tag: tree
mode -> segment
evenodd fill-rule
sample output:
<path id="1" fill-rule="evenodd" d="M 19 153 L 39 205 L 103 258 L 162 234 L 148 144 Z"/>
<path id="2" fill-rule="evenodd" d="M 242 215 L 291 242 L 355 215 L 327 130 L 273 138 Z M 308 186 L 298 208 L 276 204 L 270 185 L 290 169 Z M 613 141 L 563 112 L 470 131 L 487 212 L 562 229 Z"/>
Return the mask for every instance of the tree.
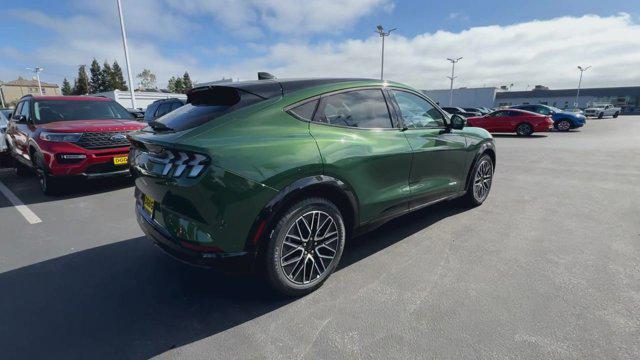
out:
<path id="1" fill-rule="evenodd" d="M 156 81 L 156 75 L 148 69 L 143 69 L 143 71 L 136 76 L 140 80 L 139 83 L 141 89 L 155 89 L 157 88 Z"/>
<path id="2" fill-rule="evenodd" d="M 97 93 L 103 91 L 102 75 L 102 71 L 99 64 L 95 58 L 92 61 L 90 68 L 90 72 L 91 76 L 89 84 L 90 93 Z"/>
<path id="3" fill-rule="evenodd" d="M 65 76 L 61 90 L 63 95 L 72 95 L 73 91 L 73 90 L 70 83 L 69 82 Z"/>
<path id="4" fill-rule="evenodd" d="M 103 64 L 100 80 L 102 90 L 100 91 L 111 91 L 115 89 L 113 82 L 113 78 L 112 69 L 108 62 L 105 60 Z"/>
<path id="5" fill-rule="evenodd" d="M 112 68 L 111 77 L 111 82 L 113 86 L 114 89 L 125 91 L 129 89 L 128 88 L 125 80 L 124 79 L 122 70 L 117 61 L 114 61 Z"/>
<path id="6" fill-rule="evenodd" d="M 190 76 L 186 70 L 182 78 L 182 93 L 185 93 L 193 88 L 193 84 L 191 80 Z"/>
<path id="7" fill-rule="evenodd" d="M 182 93 L 184 85 L 183 84 L 183 78 L 179 77 L 172 76 L 169 80 L 167 88 L 170 92 L 175 93 Z"/>
<path id="8" fill-rule="evenodd" d="M 88 94 L 89 90 L 89 81 L 88 76 L 86 72 L 86 65 L 80 65 L 78 71 L 78 75 L 75 81 L 73 92 L 74 95 L 81 95 Z"/>

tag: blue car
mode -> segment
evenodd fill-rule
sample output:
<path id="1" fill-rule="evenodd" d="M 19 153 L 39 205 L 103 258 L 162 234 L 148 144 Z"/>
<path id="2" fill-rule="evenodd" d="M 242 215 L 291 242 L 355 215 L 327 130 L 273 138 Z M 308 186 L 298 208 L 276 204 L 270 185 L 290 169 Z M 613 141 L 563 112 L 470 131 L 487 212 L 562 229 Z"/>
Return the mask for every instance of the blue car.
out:
<path id="1" fill-rule="evenodd" d="M 555 107 L 541 104 L 534 104 L 532 105 L 522 105 L 512 106 L 511 108 L 519 109 L 533 112 L 545 115 L 550 115 L 554 122 L 554 127 L 559 131 L 566 131 L 584 126 L 586 122 L 586 118 L 584 115 L 565 111 Z"/>

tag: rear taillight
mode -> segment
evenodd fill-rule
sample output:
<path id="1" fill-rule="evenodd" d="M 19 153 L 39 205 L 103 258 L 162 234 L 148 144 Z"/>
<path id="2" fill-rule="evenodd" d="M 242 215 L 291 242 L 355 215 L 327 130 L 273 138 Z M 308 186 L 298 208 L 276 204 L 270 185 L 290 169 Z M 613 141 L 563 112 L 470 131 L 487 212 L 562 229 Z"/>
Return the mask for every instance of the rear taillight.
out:
<path id="1" fill-rule="evenodd" d="M 177 150 L 163 149 L 159 151 L 146 151 L 149 149 L 143 149 L 134 146 L 131 153 L 132 165 L 137 169 L 148 175 L 178 178 L 180 177 L 195 178 L 201 175 L 210 163 L 209 157 L 203 154 L 182 150 Z"/>

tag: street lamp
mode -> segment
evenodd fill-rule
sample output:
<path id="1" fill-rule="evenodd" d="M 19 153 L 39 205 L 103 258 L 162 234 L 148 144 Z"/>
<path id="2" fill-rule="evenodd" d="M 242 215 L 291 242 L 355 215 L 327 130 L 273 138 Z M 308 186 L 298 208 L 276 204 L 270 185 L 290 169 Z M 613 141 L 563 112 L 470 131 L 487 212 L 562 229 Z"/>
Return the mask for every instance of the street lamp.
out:
<path id="1" fill-rule="evenodd" d="M 581 86 L 582 79 L 583 75 L 584 72 L 591 68 L 591 66 L 584 67 L 582 66 L 577 66 L 580 72 L 579 82 L 577 91 L 576 100 L 575 105 L 574 103 L 574 108 L 577 109 L 579 105 L 579 97 Z"/>
<path id="2" fill-rule="evenodd" d="M 116 0 L 117 4 L 121 30 L 122 39 L 125 57 L 125 59 L 128 75 L 131 104 L 132 108 L 136 109 L 136 103 L 133 86 L 133 80 L 129 57 L 124 20 L 122 12 L 121 0 Z"/>
<path id="3" fill-rule="evenodd" d="M 38 85 L 39 93 L 41 96 L 43 95 L 40 78 L 39 77 L 39 73 L 45 70 L 44 69 L 44 68 L 37 66 L 34 68 L 27 68 L 27 70 L 29 70 L 33 71 L 36 75 Z"/>
<path id="4" fill-rule="evenodd" d="M 376 30 L 376 31 L 382 39 L 382 46 L 381 67 L 381 72 L 380 79 L 383 80 L 384 68 L 384 49 L 385 37 L 390 36 L 391 32 L 397 30 L 397 28 L 393 28 L 385 32 L 383 27 L 381 25 L 377 25 Z"/>
<path id="5" fill-rule="evenodd" d="M 455 65 L 458 61 L 462 59 L 462 57 L 460 57 L 455 59 L 451 58 L 446 59 L 452 63 L 452 69 L 451 76 L 447 76 L 450 80 L 450 97 L 449 106 L 452 106 L 453 92 L 453 87 L 454 79 L 456 78 L 455 73 Z"/>

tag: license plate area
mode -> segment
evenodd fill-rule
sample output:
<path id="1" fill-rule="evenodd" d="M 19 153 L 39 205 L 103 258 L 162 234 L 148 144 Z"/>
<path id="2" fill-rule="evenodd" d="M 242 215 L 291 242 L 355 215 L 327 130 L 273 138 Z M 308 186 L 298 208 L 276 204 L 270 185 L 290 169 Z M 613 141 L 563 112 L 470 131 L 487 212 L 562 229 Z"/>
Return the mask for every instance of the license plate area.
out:
<path id="1" fill-rule="evenodd" d="M 128 164 L 128 156 L 118 156 L 113 158 L 113 164 L 116 165 L 124 165 Z"/>
<path id="2" fill-rule="evenodd" d="M 152 218 L 153 218 L 155 206 L 155 201 L 150 197 L 144 194 L 143 193 L 141 198 L 142 200 L 143 210 Z"/>

